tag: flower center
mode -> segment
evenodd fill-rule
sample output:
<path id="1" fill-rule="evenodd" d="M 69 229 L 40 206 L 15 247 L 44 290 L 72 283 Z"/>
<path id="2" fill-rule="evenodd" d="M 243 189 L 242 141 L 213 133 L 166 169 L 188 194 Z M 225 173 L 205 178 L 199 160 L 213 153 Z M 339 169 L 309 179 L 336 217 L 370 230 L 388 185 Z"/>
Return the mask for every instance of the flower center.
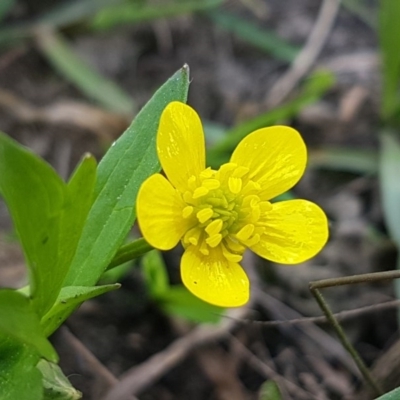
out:
<path id="1" fill-rule="evenodd" d="M 261 201 L 258 195 L 260 191 L 260 185 L 247 177 L 249 169 L 232 163 L 228 163 L 221 166 L 218 171 L 208 168 L 201 173 L 199 177 L 191 176 L 188 181 L 188 190 L 182 195 L 186 205 L 182 213 L 184 218 L 190 218 L 193 222 L 192 228 L 187 231 L 182 240 L 184 247 L 191 245 L 198 246 L 201 253 L 205 255 L 209 254 L 211 248 L 221 247 L 222 253 L 228 261 L 239 262 L 246 247 L 249 247 L 258 243 L 265 228 L 260 219 L 272 207 L 269 201 Z"/>

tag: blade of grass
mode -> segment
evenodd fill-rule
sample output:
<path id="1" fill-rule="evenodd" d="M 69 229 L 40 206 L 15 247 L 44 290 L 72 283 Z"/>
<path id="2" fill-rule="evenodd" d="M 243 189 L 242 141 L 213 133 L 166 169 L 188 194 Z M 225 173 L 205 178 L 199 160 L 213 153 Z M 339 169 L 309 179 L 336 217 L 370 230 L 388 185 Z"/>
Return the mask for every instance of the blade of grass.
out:
<path id="1" fill-rule="evenodd" d="M 357 149 L 339 148 L 323 148 L 318 150 L 310 150 L 308 157 L 308 163 L 309 167 L 320 168 L 324 168 L 332 170 L 337 170 L 351 172 L 361 174 L 375 174 L 378 170 L 378 154 L 374 151 Z"/>
<path id="2" fill-rule="evenodd" d="M 377 25 L 376 10 L 371 7 L 368 7 L 363 0 L 342 0 L 342 6 L 355 15 L 367 25 L 372 29 L 376 29 Z"/>
<path id="3" fill-rule="evenodd" d="M 159 18 L 166 18 L 197 11 L 201 11 L 216 7 L 221 4 L 223 0 L 208 0 L 196 1 L 176 1 L 158 4 L 160 5 L 153 5 L 146 3 L 140 4 L 133 2 L 129 2 L 119 5 L 101 10 L 95 17 L 92 22 L 91 27 L 96 30 L 102 30 L 109 29 L 113 27 L 125 24 L 131 24 L 137 22 L 147 21 Z"/>
<path id="4" fill-rule="evenodd" d="M 49 11 L 44 13 L 37 18 L 28 22 L 19 23 L 10 27 L 7 27 L 0 30 L 0 45 L 11 45 L 15 42 L 26 39 L 33 35 L 34 31 L 39 27 L 43 25 L 54 28 L 61 28 L 81 21 L 92 16 L 104 7 L 119 4 L 124 0 L 73 0 L 57 5 Z M 16 1 L 14 0 L 0 0 L 0 9 L 8 1 Z"/>
<path id="5" fill-rule="evenodd" d="M 206 14 L 216 25 L 234 34 L 239 38 L 282 61 L 289 62 L 293 61 L 297 54 L 299 49 L 291 45 L 270 31 L 260 28 L 254 24 L 242 18 L 220 10 L 211 11 Z"/>
<path id="6" fill-rule="evenodd" d="M 380 4 L 379 25 L 378 29 L 383 62 L 382 61 L 383 83 L 383 91 L 381 113 L 384 119 L 389 120 L 398 108 L 400 100 L 398 96 L 400 76 L 400 53 L 398 43 L 398 39 L 400 36 L 400 26 L 399 22 L 400 10 L 400 1 L 386 0 L 381 0 Z"/>
<path id="7" fill-rule="evenodd" d="M 36 39 L 43 54 L 54 67 L 61 74 L 78 88 L 85 94 L 109 110 L 115 112 L 127 115 L 132 115 L 135 109 L 135 105 L 131 97 L 114 83 L 97 72 L 76 55 L 70 47 L 68 43 L 61 35 L 50 29 L 39 29 L 36 34 Z"/>
<path id="8" fill-rule="evenodd" d="M 208 151 L 207 156 L 208 165 L 215 167 L 225 162 L 229 159 L 231 153 L 238 143 L 248 134 L 257 129 L 264 127 L 273 125 L 283 120 L 293 117 L 302 109 L 306 106 L 320 99 L 334 84 L 334 78 L 332 74 L 325 72 L 317 72 L 306 81 L 299 95 L 293 100 L 279 107 L 269 111 L 249 121 L 244 122 L 227 132 L 224 138 Z"/>

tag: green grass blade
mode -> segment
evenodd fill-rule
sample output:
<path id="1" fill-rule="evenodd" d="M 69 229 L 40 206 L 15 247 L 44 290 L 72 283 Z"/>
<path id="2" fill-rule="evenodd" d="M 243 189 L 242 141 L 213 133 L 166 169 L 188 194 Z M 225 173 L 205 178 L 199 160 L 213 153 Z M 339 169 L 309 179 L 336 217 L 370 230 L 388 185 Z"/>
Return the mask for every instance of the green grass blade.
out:
<path id="1" fill-rule="evenodd" d="M 343 148 L 334 148 L 327 147 L 316 150 L 311 150 L 308 155 L 308 167 L 321 168 L 332 170 L 343 171 L 361 174 L 374 174 L 378 172 L 378 156 L 377 152 L 370 150 L 353 149 Z"/>
<path id="2" fill-rule="evenodd" d="M 111 111 L 127 115 L 133 115 L 135 110 L 135 105 L 131 97 L 114 83 L 97 72 L 76 55 L 70 47 L 67 41 L 59 34 L 47 29 L 44 29 L 37 32 L 37 39 L 43 53 L 56 70 L 79 89 L 86 95 L 107 109 Z"/>
<path id="3" fill-rule="evenodd" d="M 92 16 L 104 8 L 110 6 L 116 6 L 124 1 L 122 0 L 70 0 L 57 5 L 47 13 L 43 13 L 38 19 L 36 23 L 38 25 L 43 25 L 55 27 L 62 27 L 79 22 Z"/>
<path id="4" fill-rule="evenodd" d="M 62 2 L 49 11 L 42 14 L 37 19 L 7 27 L 0 30 L 0 46 L 9 46 L 16 42 L 26 39 L 32 36 L 39 27 L 44 26 L 55 28 L 62 28 L 71 24 L 75 24 L 83 20 L 92 16 L 104 7 L 108 6 L 117 5 L 124 0 L 73 0 L 75 1 Z M 7 3 L 15 0 L 0 0 L 0 13 L 1 7 L 5 7 Z"/>
<path id="5" fill-rule="evenodd" d="M 299 95 L 294 99 L 280 107 L 269 111 L 253 119 L 240 124 L 226 133 L 225 137 L 208 151 L 207 156 L 207 164 L 213 167 L 216 167 L 229 159 L 230 155 L 239 142 L 248 134 L 257 129 L 276 124 L 280 121 L 285 120 L 294 116 L 302 109 L 306 106 L 320 99 L 334 84 L 334 78 L 331 73 L 323 72 L 318 72 L 309 78 L 305 83 Z"/>
<path id="6" fill-rule="evenodd" d="M 222 28 L 235 34 L 239 38 L 245 41 L 255 47 L 267 53 L 280 60 L 287 62 L 292 62 L 298 53 L 299 49 L 289 44 L 278 36 L 268 30 L 259 28 L 259 27 L 247 21 L 242 18 L 221 10 L 207 12 L 207 16 L 217 25 Z"/>
<path id="7" fill-rule="evenodd" d="M 383 118 L 387 120 L 391 118 L 393 114 L 399 106 L 399 96 L 400 64 L 400 51 L 399 47 L 400 27 L 399 21 L 400 17 L 400 1 L 388 0 L 381 0 L 380 4 L 379 25 L 379 30 L 378 28 L 382 57 L 383 87 L 382 107 L 381 111 Z"/>
<path id="8" fill-rule="evenodd" d="M 216 7 L 221 4 L 223 0 L 206 0 L 200 1 L 187 0 L 183 1 L 170 1 L 161 3 L 158 5 L 153 5 L 146 2 L 139 4 L 136 2 L 127 2 L 116 6 L 103 9 L 96 15 L 92 22 L 91 27 L 96 30 L 102 30 L 109 29 L 116 26 L 152 20 L 159 18 L 166 18 L 197 11 L 201 11 Z"/>
<path id="9" fill-rule="evenodd" d="M 91 286 L 95 285 L 126 237 L 136 217 L 135 204 L 137 193 L 141 184 L 146 178 L 160 169 L 156 149 L 155 141 L 160 115 L 167 104 L 174 100 L 186 102 L 189 80 L 189 68 L 185 66 L 176 73 L 156 92 L 152 98 L 140 112 L 125 133 L 113 144 L 99 164 L 94 203 L 87 220 L 71 269 L 64 286 Z"/>

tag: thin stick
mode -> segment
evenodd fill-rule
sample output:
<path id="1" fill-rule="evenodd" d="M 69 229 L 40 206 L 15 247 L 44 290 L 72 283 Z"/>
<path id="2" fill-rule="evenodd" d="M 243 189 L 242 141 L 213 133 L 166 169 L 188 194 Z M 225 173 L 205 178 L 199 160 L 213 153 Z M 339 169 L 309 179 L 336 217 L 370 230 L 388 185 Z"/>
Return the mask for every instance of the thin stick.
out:
<path id="1" fill-rule="evenodd" d="M 337 320 L 342 322 L 346 320 L 366 314 L 390 308 L 397 307 L 400 305 L 400 300 L 392 300 L 377 304 L 360 307 L 356 309 L 343 311 L 333 314 Z M 295 325 L 307 323 L 313 323 L 311 324 L 331 322 L 324 316 L 319 316 L 317 317 L 305 317 L 282 320 L 265 321 L 249 319 L 245 319 L 238 321 L 247 324 L 254 324 L 261 325 L 264 327 L 272 327 L 284 325 Z M 229 316 L 223 315 L 222 318 L 230 318 Z"/>
<path id="2" fill-rule="evenodd" d="M 275 107 L 283 101 L 298 83 L 308 72 L 314 64 L 324 45 L 333 26 L 340 4 L 340 0 L 324 0 L 319 12 L 317 19 L 305 45 L 294 61 L 290 68 L 274 85 L 269 92 L 266 101 L 267 106 L 271 108 Z"/>
<path id="3" fill-rule="evenodd" d="M 310 282 L 309 288 L 326 317 L 330 322 L 343 346 L 349 353 L 355 362 L 364 378 L 377 395 L 382 395 L 383 391 L 373 377 L 357 351 L 348 339 L 337 319 L 336 319 L 322 295 L 319 289 L 338 286 L 384 280 L 399 278 L 400 276 L 400 271 L 389 271 L 385 272 L 380 272 L 347 277 L 327 279 L 319 281 Z"/>

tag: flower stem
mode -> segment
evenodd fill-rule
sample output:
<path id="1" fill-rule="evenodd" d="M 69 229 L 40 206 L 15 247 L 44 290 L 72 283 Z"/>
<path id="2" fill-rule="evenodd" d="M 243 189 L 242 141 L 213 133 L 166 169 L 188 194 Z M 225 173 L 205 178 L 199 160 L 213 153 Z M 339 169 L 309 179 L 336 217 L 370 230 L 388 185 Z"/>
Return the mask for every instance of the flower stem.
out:
<path id="1" fill-rule="evenodd" d="M 128 244 L 121 246 L 112 260 L 106 269 L 108 270 L 112 269 L 126 262 L 130 261 L 139 257 L 154 249 L 150 244 L 148 244 L 144 238 L 140 238 Z"/>
<path id="2" fill-rule="evenodd" d="M 328 320 L 332 325 L 337 335 L 343 346 L 349 353 L 358 367 L 365 380 L 378 395 L 382 395 L 383 391 L 373 377 L 357 351 L 349 341 L 340 324 L 333 314 L 319 289 L 345 285 L 380 281 L 400 278 L 400 271 L 389 271 L 337 278 L 327 279 L 318 281 L 310 282 L 309 287 L 318 304 Z"/>

